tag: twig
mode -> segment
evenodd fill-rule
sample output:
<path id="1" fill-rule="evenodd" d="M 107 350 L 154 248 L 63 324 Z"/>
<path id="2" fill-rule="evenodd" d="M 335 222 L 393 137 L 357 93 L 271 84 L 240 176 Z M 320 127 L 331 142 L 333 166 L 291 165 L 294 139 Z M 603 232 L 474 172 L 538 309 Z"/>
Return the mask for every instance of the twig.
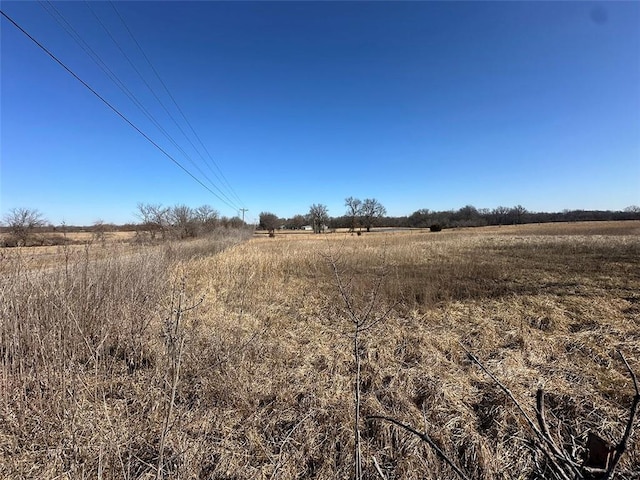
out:
<path id="1" fill-rule="evenodd" d="M 171 315 L 167 321 L 167 328 L 168 332 L 167 341 L 167 352 L 169 356 L 171 379 L 171 392 L 166 414 L 163 423 L 163 427 L 160 440 L 158 461 L 156 473 L 156 480 L 160 480 L 164 461 L 164 452 L 165 444 L 169 429 L 169 425 L 173 411 L 179 378 L 183 351 L 185 340 L 180 328 L 181 321 L 185 312 L 192 310 L 201 304 L 204 300 L 204 296 L 196 303 L 189 307 L 183 307 L 185 292 L 185 280 L 183 277 L 178 297 L 177 306 L 174 310 L 172 305 L 172 312 L 175 316 L 171 325 Z M 179 341 L 179 345 L 175 344 Z"/>
<path id="2" fill-rule="evenodd" d="M 380 316 L 374 315 L 374 310 L 377 305 L 386 273 L 386 248 L 385 255 L 382 260 L 382 271 L 377 277 L 367 303 L 363 308 L 358 309 L 353 301 L 353 293 L 350 288 L 352 278 L 345 284 L 342 273 L 339 267 L 339 260 L 332 252 L 323 256 L 332 269 L 338 291 L 344 303 L 346 314 L 353 327 L 353 353 L 356 370 L 354 382 L 354 405 L 355 415 L 353 431 L 354 437 L 354 480 L 362 480 L 362 462 L 360 428 L 361 406 L 361 368 L 360 347 L 361 335 L 388 317 L 396 305 L 389 308 Z"/>
<path id="3" fill-rule="evenodd" d="M 540 440 L 541 444 L 536 444 L 545 455 L 550 462 L 557 475 L 563 480 L 572 480 L 572 476 L 581 476 L 578 465 L 563 451 L 558 448 L 548 433 L 544 420 L 544 416 L 537 418 L 543 420 L 543 426 L 540 427 L 547 431 L 545 433 L 538 428 L 533 421 L 523 408 L 509 389 L 489 370 L 484 365 L 481 361 L 460 342 L 459 343 L 470 359 L 482 369 L 510 399 L 514 404 L 526 421 L 530 428 Z M 564 462 L 572 472 L 572 474 L 567 473 L 562 466 L 558 465 L 556 458 Z"/>
<path id="4" fill-rule="evenodd" d="M 555 443 L 552 438 L 549 431 L 545 416 L 544 399 L 544 392 L 542 389 L 538 389 L 536 395 L 536 417 L 542 433 L 543 438 L 555 456 L 559 456 L 560 450 Z M 568 475 L 549 453 L 545 448 L 535 442 L 532 442 L 533 446 L 537 446 L 543 453 L 549 461 L 552 469 L 557 475 L 564 479 L 569 477 Z M 565 457 L 560 454 L 560 459 Z M 580 478 L 577 475 L 576 478 Z"/>
<path id="5" fill-rule="evenodd" d="M 613 478 L 615 468 L 626 450 L 628 440 L 632 432 L 638 407 L 640 403 L 640 392 L 636 375 L 632 369 L 621 351 L 618 352 L 623 361 L 632 380 L 635 392 L 630 409 L 629 418 L 626 425 L 625 431 L 619 443 L 615 448 L 615 452 L 611 462 L 603 479 L 606 480 Z"/>
<path id="6" fill-rule="evenodd" d="M 356 375 L 354 381 L 354 407 L 355 411 L 354 430 L 354 480 L 361 480 L 362 476 L 362 462 L 360 436 L 360 432 L 361 392 L 361 360 L 359 350 L 359 338 L 360 332 L 357 323 L 354 328 L 353 347 L 353 353 L 356 365 Z"/>
<path id="7" fill-rule="evenodd" d="M 367 416 L 366 420 L 382 420 L 390 422 L 412 433 L 430 445 L 432 449 L 436 452 L 437 456 L 443 460 L 464 480 L 469 480 L 469 479 L 460 468 L 456 466 L 453 462 L 441 449 L 426 433 L 422 433 L 409 426 L 389 417 L 383 416 Z"/>
<path id="8" fill-rule="evenodd" d="M 378 473 L 382 479 L 383 480 L 388 480 L 384 473 L 383 472 L 375 456 L 371 457 L 373 458 L 374 465 Z"/>
<path id="9" fill-rule="evenodd" d="M 185 313 L 196 308 L 201 304 L 203 303 L 205 296 L 203 295 L 198 302 L 197 302 L 191 306 L 186 308 L 184 308 L 180 311 L 183 313 Z"/>
<path id="10" fill-rule="evenodd" d="M 179 377 L 184 341 L 184 337 L 181 341 L 177 356 L 177 362 L 172 381 L 172 388 L 170 400 L 167 412 L 165 416 L 160 442 L 159 451 L 158 466 L 157 464 L 156 479 L 160 480 L 163 466 L 164 448 L 168 431 L 168 427 L 174 404 Z"/>

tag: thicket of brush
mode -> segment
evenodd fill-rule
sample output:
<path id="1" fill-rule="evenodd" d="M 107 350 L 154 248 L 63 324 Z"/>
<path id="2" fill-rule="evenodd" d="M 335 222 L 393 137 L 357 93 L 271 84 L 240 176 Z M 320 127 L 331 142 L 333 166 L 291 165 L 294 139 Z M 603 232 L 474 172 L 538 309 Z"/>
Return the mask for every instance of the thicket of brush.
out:
<path id="1" fill-rule="evenodd" d="M 353 478 L 356 358 L 360 364 L 360 424 L 362 479 L 458 479 L 426 443 L 387 422 L 367 420 L 366 416 L 386 415 L 428 433 L 471 479 L 544 478 L 543 460 L 537 467 L 526 441 L 530 436 L 524 421 L 501 389 L 469 360 L 460 343 L 477 355 L 532 413 L 538 385 L 545 386 L 549 421 L 559 440 L 581 452 L 589 429 L 615 442 L 622 436 L 634 391 L 617 353 L 620 349 L 637 369 L 640 352 L 640 238 L 634 229 L 614 235 L 553 235 L 447 232 L 440 233 L 304 236 L 255 239 L 211 256 L 158 246 L 138 253 L 92 260 L 92 250 L 77 252 L 57 269 L 37 270 L 18 258 L 2 263 L 0 351 L 2 358 L 2 401 L 0 417 L 0 478 L 195 478 L 200 479 Z M 640 448 L 635 434 L 617 472 L 620 479 L 640 478 Z M 357 354 L 353 350 L 353 314 L 365 316 L 370 308 L 374 319 L 390 313 L 361 334 Z"/>

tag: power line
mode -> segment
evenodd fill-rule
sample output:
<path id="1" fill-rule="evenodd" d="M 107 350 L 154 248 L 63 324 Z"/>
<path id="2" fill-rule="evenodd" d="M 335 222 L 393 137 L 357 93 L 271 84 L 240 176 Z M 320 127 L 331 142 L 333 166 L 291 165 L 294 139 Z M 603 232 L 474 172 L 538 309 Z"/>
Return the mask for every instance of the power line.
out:
<path id="1" fill-rule="evenodd" d="M 165 83 L 162 79 L 143 49 L 135 37 L 122 16 L 115 6 L 116 5 L 110 0 L 108 1 L 116 13 L 120 20 L 138 48 L 167 93 L 194 135 L 206 153 L 213 164 L 219 172 L 220 176 L 212 171 L 216 177 L 224 183 L 240 204 L 244 205 L 242 201 L 236 193 L 224 175 L 221 169 L 206 147 L 170 91 Z M 209 167 L 211 169 L 210 165 L 203 158 Z"/>
<path id="2" fill-rule="evenodd" d="M 170 134 L 156 119 L 153 115 L 136 97 L 109 67 L 95 50 L 93 50 L 89 44 L 83 40 L 81 36 L 54 5 L 47 0 L 48 6 L 40 0 L 40 4 L 73 39 L 110 79 L 132 102 L 146 117 L 165 137 L 198 171 L 209 183 L 212 187 L 216 190 L 227 200 L 228 204 L 234 204 L 234 210 L 236 202 L 232 200 L 216 185 L 176 141 Z M 112 36 L 112 40 L 117 43 Z"/>
<path id="3" fill-rule="evenodd" d="M 157 128 L 171 141 L 171 139 L 168 134 L 144 106 L 127 87 L 102 59 L 99 54 L 88 45 L 74 28 L 56 8 L 51 2 L 46 2 L 39 1 L 39 3 L 52 17 L 73 39 L 108 77 Z M 174 146 L 178 146 L 174 142 Z"/>
<path id="4" fill-rule="evenodd" d="M 25 30 L 0 8 L 0 13 L 21 32 L 26 36 L 41 49 L 99 99 L 121 118 L 133 128 L 149 142 L 200 185 L 232 209 L 236 208 L 209 188 L 200 180 L 196 177 L 185 167 L 155 142 L 126 117 L 121 112 L 105 99 L 89 85 L 76 74 L 52 53 Z"/>
<path id="5" fill-rule="evenodd" d="M 177 121 L 171 112 L 170 112 L 140 71 L 105 24 L 100 18 L 89 2 L 85 0 L 85 3 L 97 21 L 139 77 L 160 105 L 192 147 L 200 157 L 206 164 L 206 160 L 198 149 Z M 184 155 L 192 164 L 209 182 L 215 189 L 231 203 L 235 203 L 217 184 L 210 179 L 185 151 L 176 145 Z M 130 30 L 128 34 L 132 35 Z M 222 181 L 219 177 L 218 180 Z M 216 175 L 215 172 L 211 171 Z"/>

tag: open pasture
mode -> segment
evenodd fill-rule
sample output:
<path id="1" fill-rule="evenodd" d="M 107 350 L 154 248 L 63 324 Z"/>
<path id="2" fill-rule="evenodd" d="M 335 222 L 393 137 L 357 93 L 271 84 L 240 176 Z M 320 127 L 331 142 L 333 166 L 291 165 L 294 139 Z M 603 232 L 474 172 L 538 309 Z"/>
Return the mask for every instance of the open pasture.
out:
<path id="1" fill-rule="evenodd" d="M 640 221 L 475 228 L 429 233 L 425 231 L 375 232 L 358 236 L 340 232 L 323 235 L 277 233 L 275 238 L 259 236 L 215 254 L 179 255 L 180 245 L 90 262 L 78 257 L 72 268 L 44 274 L 22 269 L 16 259 L 2 269 L 0 351 L 2 362 L 0 426 L 0 477 L 5 478 L 171 478 L 234 479 L 353 478 L 356 356 L 360 364 L 360 436 L 364 479 L 458 479 L 426 443 L 386 422 L 366 420 L 365 416 L 386 415 L 429 434 L 470 479 L 541 478 L 525 439 L 532 438 L 523 419 L 504 392 L 466 356 L 463 345 L 480 358 L 532 416 L 538 386 L 546 391 L 548 420 L 558 443 L 582 452 L 589 430 L 615 443 L 622 437 L 635 391 L 617 352 L 621 350 L 637 373 L 640 364 Z M 634 432 L 616 478 L 636 479 L 640 470 L 640 445 Z M 353 317 L 368 314 L 378 321 L 362 333 L 356 354 L 353 350 Z"/>

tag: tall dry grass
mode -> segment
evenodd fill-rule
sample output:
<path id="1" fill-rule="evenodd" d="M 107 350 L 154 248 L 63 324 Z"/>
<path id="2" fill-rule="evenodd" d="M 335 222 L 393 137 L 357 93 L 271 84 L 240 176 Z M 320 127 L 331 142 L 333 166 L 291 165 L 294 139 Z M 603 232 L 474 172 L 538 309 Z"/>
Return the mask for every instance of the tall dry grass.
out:
<path id="1" fill-rule="evenodd" d="M 216 253 L 241 241 L 246 234 L 231 234 L 191 242 L 133 249 L 125 244 L 88 245 L 80 249 L 62 245 L 56 254 L 59 261 L 55 267 L 27 249 L 4 251 L 0 268 L 0 360 L 1 364 L 0 393 L 0 478 L 140 478 L 153 470 L 160 436 L 162 411 L 166 408 L 166 369 L 169 354 L 162 336 L 165 332 L 163 321 L 172 316 L 171 301 L 179 288 L 180 262 L 203 255 Z"/>
<path id="2" fill-rule="evenodd" d="M 500 389 L 468 361 L 458 342 L 464 342 L 510 385 L 525 406 L 532 409 L 536 387 L 544 383 L 554 415 L 563 420 L 565 440 L 584 435 L 590 428 L 613 440 L 621 436 L 633 390 L 615 351 L 620 349 L 637 362 L 638 356 L 637 316 L 640 246 L 637 236 L 531 236 L 482 235 L 475 231 L 468 233 L 303 237 L 284 236 L 254 241 L 193 270 L 219 272 L 215 277 L 204 276 L 202 288 L 215 292 L 211 317 L 232 317 L 228 333 L 241 331 L 252 343 L 229 367 L 225 382 L 237 386 L 221 394 L 244 415 L 253 433 L 250 444 L 224 439 L 226 452 L 250 452 L 256 464 L 234 464 L 232 471 L 241 478 L 270 477 L 285 438 L 290 457 L 281 478 L 346 478 L 351 472 L 354 367 L 347 319 L 325 258 L 333 252 L 352 289 L 355 302 L 363 306 L 377 277 L 384 271 L 385 281 L 378 308 L 394 305 L 396 315 L 370 332 L 361 350 L 363 362 L 363 406 L 365 415 L 388 415 L 424 429 L 437 438 L 451 457 L 457 459 L 472 478 L 519 478 L 534 470 L 525 442 L 526 427 Z M 366 475 L 376 478 L 372 457 L 385 465 L 387 475 L 394 478 L 456 478 L 425 445 L 387 425 L 364 423 Z M 623 465 L 628 479 L 639 466 L 636 442 Z M 278 419 L 286 424 L 274 439 L 272 423 Z M 296 427 L 295 417 L 311 424 Z M 222 454 L 222 465 L 235 458 Z"/>
<path id="3" fill-rule="evenodd" d="M 67 277 L 64 266 L 51 275 L 15 266 L 3 272 L 2 300 L 2 334 L 3 402 L 0 433 L 0 478 L 154 478 L 164 435 L 161 477 L 210 479 L 353 478 L 355 362 L 350 321 L 327 258 L 333 258 L 355 310 L 374 303 L 379 312 L 394 307 L 390 316 L 364 333 L 359 345 L 363 478 L 379 478 L 373 458 L 388 479 L 452 479 L 457 477 L 426 444 L 389 424 L 363 420 L 368 415 L 387 415 L 427 432 L 472 479 L 535 478 L 525 424 L 501 390 L 467 359 L 459 341 L 481 358 L 531 412 L 537 385 L 545 385 L 550 419 L 562 440 L 580 449 L 588 429 L 616 441 L 622 433 L 633 391 L 616 351 L 622 350 L 637 371 L 639 363 L 640 239 L 637 234 L 594 235 L 589 232 L 557 235 L 475 229 L 434 234 L 306 235 L 260 238 L 233 246 L 216 255 L 178 253 L 161 249 L 94 262 L 79 259 Z M 171 358 L 166 339 L 166 322 L 184 279 L 186 305 L 205 297 L 201 306 L 186 313 L 179 333 L 184 341 L 170 422 L 164 426 L 172 388 Z M 619 479 L 638 478 L 640 455 L 636 433 L 620 466 Z M 379 295 L 371 299 L 372 286 L 383 279 Z"/>

